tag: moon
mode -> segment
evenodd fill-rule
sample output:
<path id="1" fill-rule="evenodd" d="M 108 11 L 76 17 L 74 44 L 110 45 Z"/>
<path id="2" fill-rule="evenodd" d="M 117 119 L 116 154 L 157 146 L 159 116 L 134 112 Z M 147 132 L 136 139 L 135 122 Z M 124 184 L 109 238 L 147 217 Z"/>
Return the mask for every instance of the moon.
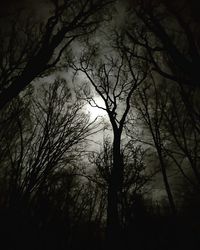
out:
<path id="1" fill-rule="evenodd" d="M 106 118 L 105 117 L 107 116 L 107 112 L 103 109 L 105 109 L 105 104 L 101 97 L 93 97 L 91 101 L 86 106 L 87 112 L 89 113 L 91 121 L 92 120 L 93 120 L 97 118 L 98 117 Z"/>

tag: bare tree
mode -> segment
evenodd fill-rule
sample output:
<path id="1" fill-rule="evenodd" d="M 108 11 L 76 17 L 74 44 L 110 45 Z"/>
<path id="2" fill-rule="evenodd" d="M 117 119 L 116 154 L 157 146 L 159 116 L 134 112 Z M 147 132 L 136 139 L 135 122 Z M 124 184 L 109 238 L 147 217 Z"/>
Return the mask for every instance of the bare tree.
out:
<path id="1" fill-rule="evenodd" d="M 187 84 L 192 86 L 198 86 L 198 78 L 199 80 L 198 67 L 200 58 L 199 54 L 198 43 L 199 43 L 198 36 L 197 20 L 194 18 L 192 9 L 194 4 L 193 2 L 187 3 L 184 1 L 175 2 L 159 1 L 152 0 L 148 1 L 136 1 L 138 0 L 132 2 L 132 22 L 136 24 L 132 29 L 128 26 L 126 33 L 131 42 L 139 44 L 148 54 L 148 59 L 152 64 L 152 69 L 168 79 L 175 81 L 181 84 Z"/>
<path id="2" fill-rule="evenodd" d="M 58 80 L 52 85 L 50 85 L 48 90 L 44 89 L 44 93 L 41 97 L 40 101 L 34 101 L 30 108 L 30 116 L 31 122 L 25 125 L 23 121 L 24 117 L 17 116 L 16 128 L 17 130 L 17 136 L 13 137 L 13 143 L 8 142 L 6 145 L 8 154 L 6 163 L 7 167 L 9 185 L 8 206 L 12 206 L 16 203 L 24 202 L 29 204 L 30 200 L 34 200 L 41 191 L 46 185 L 47 178 L 56 171 L 61 169 L 73 163 L 76 158 L 81 156 L 83 150 L 82 146 L 88 136 L 95 132 L 97 126 L 90 122 L 88 116 L 81 111 L 82 104 L 77 102 L 74 103 L 70 96 L 70 92 L 66 85 L 65 81 Z M 4 134 L 5 141 L 8 134 Z"/>
<path id="3" fill-rule="evenodd" d="M 195 2 L 178 1 L 170 2 L 170 3 L 164 0 L 160 1 L 153 0 L 147 1 L 131 1 L 129 8 L 130 10 L 129 20 L 124 26 L 122 34 L 119 34 L 119 44 L 126 52 L 131 54 L 136 60 L 143 60 L 148 62 L 152 73 L 157 73 L 166 80 L 167 85 L 170 81 L 174 82 L 175 87 L 178 84 L 182 90 L 182 98 L 194 124 L 199 129 L 200 114 L 198 109 L 199 103 L 192 98 L 192 94 L 198 96 L 199 88 L 199 75 L 198 71 L 200 59 L 199 48 L 199 21 L 194 17 L 193 13 L 195 9 Z M 137 44 L 137 54 L 134 49 Z"/>
<path id="4" fill-rule="evenodd" d="M 137 60 L 145 60 L 149 65 L 151 73 L 157 81 L 165 81 L 166 85 L 162 92 L 166 91 L 167 87 L 173 91 L 178 91 L 176 98 L 181 98 L 180 103 L 174 103 L 175 107 L 171 106 L 171 111 L 167 112 L 166 96 L 159 97 L 160 100 L 158 102 L 158 93 L 154 95 L 156 104 L 155 108 L 147 110 L 146 113 L 153 113 L 157 111 L 155 121 L 149 117 L 149 122 L 146 114 L 146 123 L 153 127 L 157 126 L 157 128 L 160 132 L 154 135 L 156 139 L 160 137 L 160 146 L 165 156 L 165 147 L 169 141 L 164 139 L 163 125 L 166 123 L 166 127 L 171 128 L 171 132 L 177 136 L 177 141 L 182 150 L 174 154 L 172 152 L 167 156 L 173 159 L 174 163 L 179 167 L 179 169 L 191 184 L 195 184 L 193 182 L 185 172 L 182 167 L 183 161 L 186 157 L 185 152 L 188 155 L 196 173 L 195 176 L 198 176 L 197 157 L 198 153 L 199 121 L 199 106 L 198 97 L 199 93 L 198 86 L 199 42 L 198 38 L 197 23 L 193 18 L 190 7 L 193 5 L 184 1 L 169 3 L 165 1 L 132 1 L 132 11 L 130 14 L 130 25 L 125 23 L 123 33 L 118 35 L 118 41 L 117 46 L 131 55 Z M 151 105 L 149 100 L 151 93 L 148 95 L 146 89 L 144 93 L 141 95 L 144 106 Z M 171 87 L 171 81 L 176 83 L 174 85 L 174 90 Z M 194 133 L 188 134 L 188 128 L 191 132 L 191 126 Z M 174 207 L 171 197 L 171 207 Z M 164 116 L 169 118 L 168 123 Z M 162 122 L 159 125 L 159 116 Z M 136 45 L 139 49 L 135 51 Z M 174 149 L 169 149 L 168 153 Z M 169 97 L 168 102 L 172 101 Z M 143 114 L 145 117 L 145 108 Z M 173 121 L 169 119 L 173 117 Z M 168 197 L 172 196 L 168 193 Z M 177 110 L 182 110 L 181 113 Z M 175 117 L 175 110 L 177 113 Z"/>
<path id="5" fill-rule="evenodd" d="M 68 48 L 75 39 L 85 36 L 94 31 L 98 25 L 102 20 L 102 12 L 108 4 L 109 4 L 113 1 L 86 0 L 76 1 L 72 0 L 68 1 L 59 1 L 52 1 L 53 7 L 53 14 L 48 19 L 44 26 L 33 23 L 33 19 L 29 18 L 18 23 L 14 19 L 9 32 L 7 36 L 2 32 L 0 40 L 1 47 L 0 52 L 0 104 L 1 109 L 10 101 L 15 97 L 31 82 L 37 77 L 42 75 L 56 66 L 60 60 L 64 51 Z"/>
<path id="6" fill-rule="evenodd" d="M 103 109 L 107 112 L 112 127 L 113 135 L 113 163 L 110 171 L 110 175 L 108 191 L 107 222 L 107 229 L 108 243 L 112 245 L 115 240 L 119 238 L 120 229 L 119 208 L 119 203 L 122 190 L 123 176 L 124 171 L 123 166 L 121 152 L 121 138 L 123 130 L 130 107 L 130 100 L 132 95 L 139 85 L 142 83 L 146 76 L 145 68 L 141 69 L 141 65 L 132 61 L 132 58 L 119 52 L 109 56 L 105 56 L 98 59 L 96 53 L 96 47 L 93 51 L 90 46 L 89 50 L 93 52 L 86 53 L 81 57 L 79 65 L 73 65 L 74 69 L 83 73 L 87 78 L 89 82 L 93 87 L 97 95 L 101 97 L 105 104 L 105 107 L 99 107 L 94 98 L 88 93 L 86 93 L 88 101 L 94 106 Z M 132 69 L 134 64 L 135 70 Z"/>
<path id="7" fill-rule="evenodd" d="M 199 144 L 200 140 L 199 135 L 198 125 L 192 118 L 194 117 L 188 112 L 190 112 L 185 105 L 184 101 L 182 98 L 182 89 L 178 88 L 176 94 L 169 94 L 170 88 L 166 93 L 168 96 L 168 105 L 164 107 L 161 99 L 160 106 L 163 111 L 165 123 L 164 124 L 165 129 L 169 135 L 168 139 L 168 143 L 164 147 L 167 153 L 179 169 L 182 174 L 186 179 L 195 189 L 199 190 L 199 149 L 200 151 Z M 190 177 L 190 169 L 193 172 L 195 179 Z M 190 95 L 191 102 L 197 97 Z M 198 109 L 197 105 L 195 109 Z"/>
<path id="8" fill-rule="evenodd" d="M 121 150 L 121 154 L 123 167 L 123 176 L 122 191 L 120 196 L 119 205 L 119 213 L 121 226 L 124 228 L 128 225 L 131 217 L 134 213 L 133 209 L 137 195 L 142 194 L 143 188 L 151 179 L 151 175 L 147 175 L 145 171 L 145 167 L 144 159 L 145 151 L 139 146 L 134 146 L 131 142 L 127 142 L 123 146 Z M 107 137 L 103 143 L 103 147 L 99 152 L 95 152 L 91 153 L 89 158 L 91 163 L 96 168 L 95 175 L 95 179 L 100 186 L 107 195 L 110 180 L 111 176 L 111 172 L 113 164 L 113 149 L 110 141 Z"/>
<path id="9" fill-rule="evenodd" d="M 143 86 L 139 91 L 139 99 L 136 106 L 142 118 L 150 133 L 152 141 L 149 142 L 149 145 L 153 145 L 155 147 L 159 161 L 164 184 L 165 188 L 168 198 L 171 210 L 174 215 L 176 214 L 176 208 L 173 196 L 169 182 L 167 174 L 167 161 L 164 146 L 167 142 L 166 131 L 165 133 L 163 124 L 164 120 L 164 111 L 167 104 L 166 96 L 161 95 L 159 87 L 155 82 L 153 76 L 149 77 L 149 82 L 152 81 L 149 85 Z M 162 105 L 160 104 L 162 101 Z M 150 86 L 153 85 L 153 87 Z"/>

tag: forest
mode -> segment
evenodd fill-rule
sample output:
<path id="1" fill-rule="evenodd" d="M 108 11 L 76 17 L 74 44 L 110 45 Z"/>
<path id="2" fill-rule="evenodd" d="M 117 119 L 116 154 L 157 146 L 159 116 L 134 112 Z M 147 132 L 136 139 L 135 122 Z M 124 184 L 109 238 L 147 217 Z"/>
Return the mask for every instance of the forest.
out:
<path id="1" fill-rule="evenodd" d="M 45 0 L 41 1 L 23 0 L 17 1 L 10 0 L 1 4 L 0 17 L 0 240 L 0 248 L 7 250 L 109 250 L 113 249 L 136 250 L 196 250 L 200 243 L 200 97 L 200 19 L 199 15 L 200 5 L 196 0 L 123 0 Z"/>

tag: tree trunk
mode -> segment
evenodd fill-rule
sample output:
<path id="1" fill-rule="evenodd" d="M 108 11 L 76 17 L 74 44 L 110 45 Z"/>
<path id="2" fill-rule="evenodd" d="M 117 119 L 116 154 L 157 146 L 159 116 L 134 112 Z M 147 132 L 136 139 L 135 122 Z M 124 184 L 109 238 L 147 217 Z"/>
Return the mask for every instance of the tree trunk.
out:
<path id="1" fill-rule="evenodd" d="M 120 232 L 121 234 L 120 217 L 120 213 L 119 209 L 120 199 L 122 189 L 123 175 L 123 171 L 121 163 L 121 156 L 120 147 L 121 133 L 117 130 L 118 131 L 114 131 L 113 150 L 113 163 L 108 189 L 108 195 L 107 216 L 107 245 L 108 249 L 115 248 L 113 249 L 119 248 L 120 244 L 121 237 Z"/>
<path id="2" fill-rule="evenodd" d="M 163 180 L 165 188 L 168 198 L 170 207 L 172 214 L 173 215 L 175 216 L 176 214 L 176 208 L 175 204 L 171 190 L 168 180 L 167 174 L 166 172 L 166 168 L 164 163 L 162 154 L 158 148 L 157 150 L 158 154 L 161 168 L 162 176 L 163 176 Z"/>

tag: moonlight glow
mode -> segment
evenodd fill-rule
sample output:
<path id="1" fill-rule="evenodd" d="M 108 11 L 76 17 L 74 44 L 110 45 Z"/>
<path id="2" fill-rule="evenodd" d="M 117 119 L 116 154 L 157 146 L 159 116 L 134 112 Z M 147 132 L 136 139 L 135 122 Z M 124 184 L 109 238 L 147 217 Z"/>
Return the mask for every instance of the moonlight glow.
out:
<path id="1" fill-rule="evenodd" d="M 105 105 L 103 100 L 99 97 L 95 97 L 90 101 L 91 102 L 87 104 L 86 108 L 90 115 L 90 117 L 92 120 L 98 117 L 103 117 L 104 119 L 107 115 L 105 110 L 102 109 L 105 108 Z"/>

